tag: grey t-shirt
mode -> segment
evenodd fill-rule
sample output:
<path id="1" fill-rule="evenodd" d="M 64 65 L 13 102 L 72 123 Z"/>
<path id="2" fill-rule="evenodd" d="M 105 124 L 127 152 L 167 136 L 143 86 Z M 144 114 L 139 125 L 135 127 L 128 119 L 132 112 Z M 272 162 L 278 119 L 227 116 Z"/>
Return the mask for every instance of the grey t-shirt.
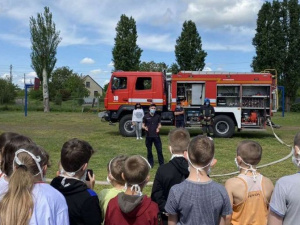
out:
<path id="1" fill-rule="evenodd" d="M 299 192 L 300 188 L 300 174 L 298 173 L 293 175 L 283 177 L 279 179 L 276 183 L 275 188 L 272 195 L 270 203 L 270 210 L 279 216 L 283 218 L 283 225 L 299 224 L 300 218 L 300 196 Z"/>
<path id="2" fill-rule="evenodd" d="M 227 192 L 223 186 L 211 180 L 207 182 L 194 182 L 187 179 L 179 184 L 173 186 L 170 191 L 165 208 L 166 212 L 173 215 L 176 214 L 178 215 L 178 224 L 193 225 L 197 224 L 206 225 L 219 225 L 220 217 L 223 216 L 230 215 L 232 212 L 230 201 Z"/>

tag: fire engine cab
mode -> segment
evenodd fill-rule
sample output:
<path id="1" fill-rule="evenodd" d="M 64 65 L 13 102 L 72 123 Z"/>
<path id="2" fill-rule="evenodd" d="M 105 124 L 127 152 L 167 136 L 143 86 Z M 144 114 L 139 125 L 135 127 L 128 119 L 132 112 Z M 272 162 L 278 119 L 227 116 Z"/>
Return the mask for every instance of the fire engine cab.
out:
<path id="1" fill-rule="evenodd" d="M 113 72 L 108 87 L 105 99 L 105 106 L 106 110 L 104 118 L 112 123 L 119 122 L 119 127 L 120 133 L 124 136 L 135 136 L 135 130 L 131 127 L 132 112 L 137 101 L 141 104 L 146 114 L 148 111 L 149 105 L 154 102 L 157 106 L 157 111 L 161 116 L 161 124 L 174 125 L 174 113 L 177 101 L 181 101 L 184 109 L 185 124 L 186 128 L 197 128 L 200 130 L 201 123 L 199 115 L 199 109 L 204 103 L 204 98 L 209 98 L 212 106 L 214 106 L 215 114 L 213 125 L 214 135 L 217 137 L 231 137 L 237 128 L 238 131 L 245 130 L 265 130 L 267 122 L 267 118 L 271 116 L 273 112 L 277 110 L 277 83 L 276 76 L 269 72 L 253 73 L 221 72 L 184 71 L 168 76 L 162 72 Z"/>

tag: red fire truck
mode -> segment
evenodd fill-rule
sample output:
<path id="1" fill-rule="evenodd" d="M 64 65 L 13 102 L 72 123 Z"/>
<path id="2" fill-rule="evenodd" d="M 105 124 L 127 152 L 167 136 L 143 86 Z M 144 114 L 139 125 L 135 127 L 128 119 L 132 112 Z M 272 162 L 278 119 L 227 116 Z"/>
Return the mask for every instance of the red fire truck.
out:
<path id="1" fill-rule="evenodd" d="M 104 118 L 112 123 L 119 122 L 119 127 L 120 133 L 124 136 L 135 136 L 135 130 L 131 127 L 132 112 L 136 103 L 140 102 L 145 112 L 147 112 L 150 104 L 155 103 L 160 114 L 162 124 L 174 125 L 174 113 L 177 101 L 184 101 L 185 120 L 186 128 L 197 128 L 200 130 L 201 123 L 199 115 L 199 110 L 205 98 L 209 98 L 212 106 L 215 108 L 215 115 L 213 125 L 214 135 L 218 137 L 231 137 L 237 128 L 238 131 L 245 130 L 265 130 L 267 120 L 277 108 L 277 83 L 276 76 L 269 72 L 253 73 L 221 72 L 183 71 L 169 76 L 162 72 L 113 72 L 108 87 L 105 99 L 105 107 L 107 111 L 104 114 Z"/>

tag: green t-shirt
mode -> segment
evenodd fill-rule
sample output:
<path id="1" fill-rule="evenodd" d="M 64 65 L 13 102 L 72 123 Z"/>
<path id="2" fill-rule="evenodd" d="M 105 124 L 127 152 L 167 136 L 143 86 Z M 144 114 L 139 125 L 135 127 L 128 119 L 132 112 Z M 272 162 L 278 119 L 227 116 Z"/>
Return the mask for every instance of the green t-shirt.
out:
<path id="1" fill-rule="evenodd" d="M 114 188 L 107 189 L 103 189 L 99 194 L 100 208 L 101 206 L 102 214 L 103 218 L 105 218 L 105 215 L 108 204 L 111 199 L 118 195 L 118 193 L 123 192 L 125 191 L 123 190 L 117 189 L 113 187 Z"/>

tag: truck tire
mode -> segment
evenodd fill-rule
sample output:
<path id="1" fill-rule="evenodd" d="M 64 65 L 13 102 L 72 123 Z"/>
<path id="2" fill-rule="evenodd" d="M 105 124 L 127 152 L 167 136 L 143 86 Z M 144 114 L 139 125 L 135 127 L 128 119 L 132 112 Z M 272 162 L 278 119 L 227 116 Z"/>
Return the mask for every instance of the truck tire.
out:
<path id="1" fill-rule="evenodd" d="M 214 118 L 214 122 L 213 126 L 214 130 L 214 136 L 218 137 L 227 138 L 232 137 L 234 133 L 235 129 L 235 125 L 233 121 L 229 116 L 223 115 L 219 115 Z"/>
<path id="2" fill-rule="evenodd" d="M 129 137 L 134 137 L 136 135 L 135 130 L 136 129 L 131 127 L 132 125 L 132 115 L 130 114 L 126 114 L 128 115 L 123 116 L 120 121 L 119 124 L 119 130 L 122 135 L 122 136 Z"/>

